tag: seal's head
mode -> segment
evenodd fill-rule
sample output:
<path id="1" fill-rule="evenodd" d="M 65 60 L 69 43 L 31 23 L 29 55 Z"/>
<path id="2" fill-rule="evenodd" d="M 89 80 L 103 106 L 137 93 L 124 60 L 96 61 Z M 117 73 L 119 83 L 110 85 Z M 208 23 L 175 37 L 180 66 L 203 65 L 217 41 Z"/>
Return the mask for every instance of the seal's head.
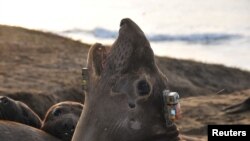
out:
<path id="1" fill-rule="evenodd" d="M 163 99 L 162 92 L 167 86 L 167 79 L 159 70 L 155 62 L 153 52 L 148 41 L 143 32 L 136 23 L 129 19 L 123 19 L 120 24 L 119 36 L 109 51 L 101 44 L 96 44 L 91 47 L 88 58 L 89 79 L 88 88 L 85 101 L 85 109 L 77 126 L 77 130 L 73 138 L 73 141 L 118 141 L 165 141 L 169 140 L 173 141 L 178 140 L 178 132 L 175 125 L 167 126 L 166 127 L 163 110 Z"/>
<path id="2" fill-rule="evenodd" d="M 18 122 L 28 125 L 38 128 L 40 128 L 41 124 L 41 121 L 38 115 L 31 110 L 27 105 L 20 101 L 17 101 L 5 96 L 0 96 L 0 119 L 2 120 L 6 120 Z"/>
<path id="3" fill-rule="evenodd" d="M 80 116 L 83 109 L 83 105 L 79 103 L 75 102 L 65 101 L 66 102 L 61 102 L 52 106 L 47 112 L 41 128 L 41 129 L 50 134 L 62 140 L 63 141 L 71 141 L 71 139 L 75 130 L 75 128 Z"/>

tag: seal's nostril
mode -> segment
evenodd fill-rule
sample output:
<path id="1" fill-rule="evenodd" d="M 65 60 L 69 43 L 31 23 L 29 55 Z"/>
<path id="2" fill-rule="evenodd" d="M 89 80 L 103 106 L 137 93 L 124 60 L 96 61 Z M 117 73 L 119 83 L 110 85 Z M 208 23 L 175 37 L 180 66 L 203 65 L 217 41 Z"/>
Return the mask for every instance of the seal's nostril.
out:
<path id="1" fill-rule="evenodd" d="M 125 23 L 125 21 L 123 19 L 120 23 L 120 27 L 122 27 Z"/>
<path id="2" fill-rule="evenodd" d="M 129 20 L 130 19 L 124 18 L 126 19 L 122 19 L 120 23 L 120 27 L 121 27 L 126 24 Z"/>
<path id="3" fill-rule="evenodd" d="M 130 103 L 128 104 L 130 108 L 135 108 L 136 105 L 134 103 Z"/>

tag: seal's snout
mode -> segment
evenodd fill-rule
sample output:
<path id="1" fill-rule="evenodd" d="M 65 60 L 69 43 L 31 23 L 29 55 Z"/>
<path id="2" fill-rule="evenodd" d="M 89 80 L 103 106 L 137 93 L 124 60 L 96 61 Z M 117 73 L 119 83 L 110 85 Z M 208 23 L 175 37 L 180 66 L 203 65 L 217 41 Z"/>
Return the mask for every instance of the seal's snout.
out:
<path id="1" fill-rule="evenodd" d="M 3 96 L 1 96 L 0 99 L 0 104 L 4 104 L 4 105 L 8 104 L 9 100 L 7 97 Z"/>
<path id="2" fill-rule="evenodd" d="M 63 122 L 64 122 L 62 126 L 63 126 L 63 129 L 68 131 L 69 132 L 73 132 L 75 129 L 76 123 L 77 125 L 77 120 L 76 120 L 73 118 L 65 118 Z M 72 114 L 71 116 L 73 116 Z"/>
<path id="3" fill-rule="evenodd" d="M 75 129 L 76 123 L 74 123 L 74 122 L 70 120 L 66 120 L 66 121 L 63 125 L 61 130 L 63 131 L 63 136 L 67 138 L 67 141 L 69 137 L 71 139 L 74 133 Z"/>
<path id="4" fill-rule="evenodd" d="M 70 124 L 66 123 L 64 125 L 64 129 L 68 131 L 68 132 L 73 134 L 73 133 L 75 129 L 75 125 L 74 124 Z"/>
<path id="5" fill-rule="evenodd" d="M 139 68 L 139 66 L 146 66 L 146 64 L 153 64 L 147 62 L 154 62 L 154 57 L 153 52 L 147 39 L 144 33 L 140 28 L 135 22 L 128 18 L 125 18 L 120 21 L 120 26 L 119 35 L 118 37 L 112 46 L 112 47 L 105 60 L 103 70 L 102 72 L 110 72 L 112 73 L 108 73 L 112 75 L 117 72 L 124 72 L 134 70 Z M 102 65 L 98 65 L 96 66 L 100 66 Z"/>
<path id="6" fill-rule="evenodd" d="M 145 35 L 141 33 L 143 33 L 143 32 L 137 24 L 129 18 L 125 18 L 121 20 L 120 23 L 120 28 L 123 29 L 121 28 L 125 28 L 128 30 L 126 32 L 130 31 L 131 32 L 134 34 L 142 34 L 143 37 Z"/>
<path id="7" fill-rule="evenodd" d="M 126 24 L 126 19 L 122 19 L 124 20 L 121 20 L 120 24 L 120 28 L 121 27 Z"/>
<path id="8" fill-rule="evenodd" d="M 120 27 L 122 27 L 124 25 L 128 24 L 131 20 L 129 18 L 125 18 L 123 19 L 122 19 L 120 23 Z"/>

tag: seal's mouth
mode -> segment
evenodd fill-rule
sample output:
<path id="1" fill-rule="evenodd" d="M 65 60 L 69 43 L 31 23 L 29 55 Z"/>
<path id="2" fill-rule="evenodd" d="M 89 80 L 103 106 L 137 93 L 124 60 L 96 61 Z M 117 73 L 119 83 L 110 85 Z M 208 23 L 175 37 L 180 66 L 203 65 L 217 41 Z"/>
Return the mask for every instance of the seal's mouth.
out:
<path id="1" fill-rule="evenodd" d="M 66 129 L 65 131 L 65 129 L 60 132 L 59 134 L 59 138 L 63 139 L 64 140 L 71 140 L 72 137 L 75 131 L 75 128 L 70 128 L 72 129 Z"/>
<path id="2" fill-rule="evenodd" d="M 154 55 L 149 43 L 144 33 L 137 24 L 130 19 L 126 18 L 121 20 L 120 24 L 119 35 L 118 37 L 112 46 L 111 50 L 107 57 L 106 66 L 108 70 L 112 70 L 113 73 L 122 73 L 128 71 L 132 71 L 136 70 L 141 67 L 153 67 L 147 65 L 153 64 L 154 60 Z"/>
<path id="3" fill-rule="evenodd" d="M 76 129 L 72 129 L 63 133 L 65 137 L 72 137 L 75 130 Z"/>
<path id="4" fill-rule="evenodd" d="M 121 20 L 120 24 L 119 35 L 115 42 L 114 43 L 111 48 L 103 46 L 102 44 L 98 43 L 92 46 L 90 53 L 93 53 L 92 58 L 88 58 L 93 60 L 94 61 L 89 61 L 87 62 L 95 66 L 95 69 L 99 75 L 103 71 L 110 72 L 113 74 L 122 72 L 131 71 L 137 69 L 142 66 L 152 68 L 154 63 L 154 55 L 149 43 L 145 35 L 138 25 L 131 20 L 127 18 L 122 20 Z"/>

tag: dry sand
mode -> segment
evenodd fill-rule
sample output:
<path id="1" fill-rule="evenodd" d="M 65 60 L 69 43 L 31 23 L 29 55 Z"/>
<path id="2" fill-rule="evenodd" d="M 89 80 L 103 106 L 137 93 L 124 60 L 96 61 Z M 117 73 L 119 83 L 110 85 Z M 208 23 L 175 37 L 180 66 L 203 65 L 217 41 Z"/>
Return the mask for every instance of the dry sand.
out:
<path id="1" fill-rule="evenodd" d="M 180 119 L 177 123 L 179 129 L 183 134 L 195 137 L 199 137 L 203 140 L 207 140 L 207 125 L 222 124 L 250 124 L 250 109 L 247 110 L 249 111 L 242 112 L 235 114 L 230 114 L 226 112 L 225 108 L 232 105 L 240 103 L 246 99 L 250 97 L 250 89 L 242 91 L 240 91 L 224 95 L 216 94 L 205 96 L 200 96 L 184 98 L 181 100 L 182 110 L 182 119 Z"/>

